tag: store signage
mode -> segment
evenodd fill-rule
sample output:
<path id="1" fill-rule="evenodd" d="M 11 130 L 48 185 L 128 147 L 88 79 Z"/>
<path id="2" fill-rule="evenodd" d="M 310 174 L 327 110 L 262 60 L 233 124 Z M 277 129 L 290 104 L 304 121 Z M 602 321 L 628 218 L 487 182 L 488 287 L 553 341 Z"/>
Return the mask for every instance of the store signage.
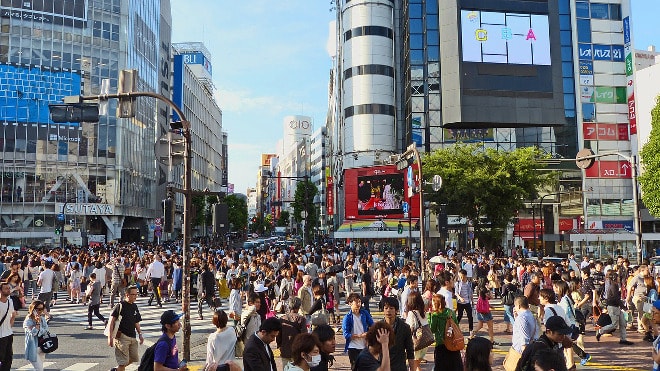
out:
<path id="1" fill-rule="evenodd" d="M 71 203 L 63 204 L 61 203 L 56 205 L 56 210 L 67 215 L 114 215 L 114 205 L 107 204 L 93 203 Z"/>
<path id="2" fill-rule="evenodd" d="M 596 161 L 593 166 L 585 171 L 585 176 L 588 178 L 632 178 L 632 167 L 628 161 Z"/>
<path id="3" fill-rule="evenodd" d="M 327 179 L 326 198 L 326 214 L 329 215 L 334 215 L 334 185 L 332 176 L 329 176 L 325 179 Z"/>
<path id="4" fill-rule="evenodd" d="M 600 140 L 625 141 L 629 139 L 627 124 L 618 124 L 596 123 L 583 123 L 583 134 L 585 140 Z"/>

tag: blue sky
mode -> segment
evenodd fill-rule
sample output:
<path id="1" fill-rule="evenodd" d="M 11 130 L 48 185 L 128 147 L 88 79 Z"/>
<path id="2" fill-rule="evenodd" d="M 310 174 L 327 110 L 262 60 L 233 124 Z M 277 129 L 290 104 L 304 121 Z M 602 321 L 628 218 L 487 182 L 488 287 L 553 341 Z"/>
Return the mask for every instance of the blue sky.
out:
<path id="1" fill-rule="evenodd" d="M 282 120 L 286 115 L 304 114 L 313 118 L 315 128 L 324 125 L 326 113 L 329 72 L 332 63 L 326 48 L 329 31 L 328 23 L 334 19 L 335 13 L 330 11 L 330 0 L 282 0 L 278 2 L 259 0 L 240 1 L 192 0 L 171 0 L 173 21 L 173 42 L 204 42 L 212 56 L 213 80 L 217 90 L 216 98 L 223 111 L 223 127 L 229 134 L 229 182 L 235 184 L 235 192 L 245 193 L 247 188 L 255 185 L 261 153 L 272 153 L 283 133 Z M 654 29 L 660 4 L 660 0 L 632 0 L 633 20 L 633 35 L 636 49 L 645 49 L 650 43 L 660 47 L 660 38 Z"/>

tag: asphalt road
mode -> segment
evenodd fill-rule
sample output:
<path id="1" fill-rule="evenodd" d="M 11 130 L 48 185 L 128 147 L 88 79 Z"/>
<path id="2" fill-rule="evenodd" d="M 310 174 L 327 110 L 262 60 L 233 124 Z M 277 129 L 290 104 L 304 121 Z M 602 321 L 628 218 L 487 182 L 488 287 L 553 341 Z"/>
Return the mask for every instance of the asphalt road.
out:
<path id="1" fill-rule="evenodd" d="M 115 366 L 114 357 L 114 349 L 107 346 L 107 341 L 103 334 L 103 325 L 98 319 L 94 320 L 95 330 L 84 330 L 87 323 L 87 307 L 79 304 L 71 304 L 60 301 L 53 309 L 54 318 L 50 324 L 51 331 L 59 336 L 59 349 L 46 357 L 46 370 L 84 371 L 89 370 L 108 370 Z M 585 367 L 578 365 L 578 370 L 602 370 L 635 371 L 648 370 L 652 367 L 650 343 L 644 342 L 641 335 L 634 331 L 629 331 L 628 339 L 635 343 L 631 346 L 618 345 L 618 332 L 612 337 L 603 336 L 600 342 L 596 342 L 594 330 L 588 325 L 585 340 L 585 350 L 593 356 L 592 361 Z M 205 358 L 206 338 L 215 329 L 211 322 L 211 309 L 205 308 L 205 320 L 197 320 L 197 312 L 196 303 L 192 303 L 191 320 L 191 371 L 201 369 Z M 140 354 L 160 336 L 160 328 L 159 319 L 162 312 L 167 309 L 181 310 L 181 304 L 163 303 L 163 309 L 147 305 L 147 298 L 139 297 L 138 304 L 143 320 L 141 324 L 145 335 L 145 344 L 140 347 Z M 493 300 L 495 323 L 495 338 L 501 345 L 494 348 L 495 355 L 494 370 L 504 370 L 501 366 L 505 354 L 511 342 L 511 336 L 504 333 L 500 300 Z M 14 326 L 14 358 L 12 369 L 31 370 L 31 366 L 24 358 L 24 340 L 22 324 L 26 311 L 22 310 Z M 333 370 L 350 370 L 348 356 L 337 353 Z M 433 370 L 433 348 L 429 348 L 426 358 L 427 362 L 421 365 L 423 370 Z M 344 342 L 343 336 L 338 331 L 336 352 L 341 352 Z M 102 308 L 102 314 L 108 316 L 110 311 L 107 304 Z M 382 313 L 371 311 L 376 320 L 382 319 Z M 461 328 L 467 331 L 466 319 L 462 319 Z M 126 370 L 137 370 L 137 364 L 132 364 Z M 341 305 L 341 312 L 346 314 L 347 306 Z M 178 333 L 179 345 L 183 333 Z M 488 336 L 484 329 L 479 335 Z M 223 301 L 224 307 L 228 303 Z"/>

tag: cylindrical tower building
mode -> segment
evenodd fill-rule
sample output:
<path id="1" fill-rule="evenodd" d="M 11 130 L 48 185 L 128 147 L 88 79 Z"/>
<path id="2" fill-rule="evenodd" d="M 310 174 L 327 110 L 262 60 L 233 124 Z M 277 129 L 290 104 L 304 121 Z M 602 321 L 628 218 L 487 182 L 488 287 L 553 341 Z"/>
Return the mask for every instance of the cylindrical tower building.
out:
<path id="1" fill-rule="evenodd" d="M 394 50 L 394 0 L 346 0 L 342 9 L 342 33 L 341 38 L 343 63 L 341 64 L 343 124 L 343 168 L 350 168 L 372 166 L 387 158 L 391 154 L 396 152 L 395 111 Z"/>

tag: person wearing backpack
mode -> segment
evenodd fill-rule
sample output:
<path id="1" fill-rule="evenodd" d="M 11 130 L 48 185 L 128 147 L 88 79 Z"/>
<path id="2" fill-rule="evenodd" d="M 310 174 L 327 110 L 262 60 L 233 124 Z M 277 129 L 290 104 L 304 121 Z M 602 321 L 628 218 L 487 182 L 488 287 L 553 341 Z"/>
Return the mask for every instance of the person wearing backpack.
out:
<path id="1" fill-rule="evenodd" d="M 293 359 L 291 349 L 295 336 L 301 333 L 306 332 L 307 328 L 307 323 L 306 318 L 298 313 L 299 310 L 302 303 L 300 298 L 291 296 L 289 304 L 289 312 L 281 318 L 282 328 L 276 340 L 280 353 L 283 368 Z"/>
<path id="2" fill-rule="evenodd" d="M 460 349 L 457 351 L 450 351 L 445 345 L 445 336 L 447 323 L 449 317 L 456 323 L 456 314 L 448 307 L 444 296 L 440 294 L 433 294 L 431 305 L 432 308 L 428 318 L 429 326 L 435 337 L 435 343 L 434 358 L 435 362 L 434 371 L 463 371 L 463 363 Z"/>
<path id="3" fill-rule="evenodd" d="M 189 370 L 184 359 L 180 364 L 178 354 L 178 349 L 175 335 L 182 327 L 180 320 L 184 313 L 177 314 L 172 310 L 166 310 L 161 316 L 160 322 L 162 326 L 163 335 L 158 340 L 154 347 L 153 371 L 168 371 L 170 370 L 185 371 Z"/>
<path id="4" fill-rule="evenodd" d="M 514 300 L 518 293 L 521 293 L 518 288 L 514 282 L 514 275 L 510 272 L 506 274 L 504 280 L 504 284 L 502 288 L 502 302 L 504 309 L 504 321 L 506 325 L 505 333 L 510 334 L 512 333 L 512 327 L 515 321 L 513 310 Z"/>

